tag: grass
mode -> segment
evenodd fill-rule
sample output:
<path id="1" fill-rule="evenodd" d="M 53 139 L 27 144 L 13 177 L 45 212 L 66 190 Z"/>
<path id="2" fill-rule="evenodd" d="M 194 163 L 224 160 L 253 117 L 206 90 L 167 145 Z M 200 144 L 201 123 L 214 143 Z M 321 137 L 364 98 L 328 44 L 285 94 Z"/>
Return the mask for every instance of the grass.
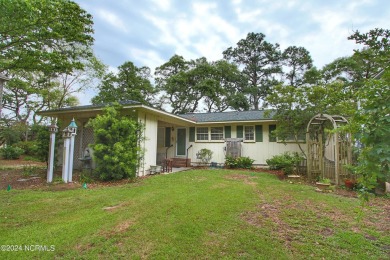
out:
<path id="1" fill-rule="evenodd" d="M 60 258 L 110 259 L 127 258 L 135 259 L 152 258 L 174 259 L 209 258 L 304 259 L 310 258 L 339 259 L 385 259 L 389 257 L 390 236 L 386 213 L 378 205 L 365 210 L 362 219 L 358 222 L 359 203 L 357 199 L 315 192 L 313 187 L 279 181 L 275 176 L 261 173 L 221 170 L 196 170 L 167 175 L 154 176 L 137 182 L 120 186 L 50 192 L 46 191 L 16 190 L 0 191 L 0 240 L 2 245 L 46 245 L 49 250 L 52 244 L 55 251 L 37 251 L 0 252 L 0 258 L 41 258 L 45 259 Z"/>

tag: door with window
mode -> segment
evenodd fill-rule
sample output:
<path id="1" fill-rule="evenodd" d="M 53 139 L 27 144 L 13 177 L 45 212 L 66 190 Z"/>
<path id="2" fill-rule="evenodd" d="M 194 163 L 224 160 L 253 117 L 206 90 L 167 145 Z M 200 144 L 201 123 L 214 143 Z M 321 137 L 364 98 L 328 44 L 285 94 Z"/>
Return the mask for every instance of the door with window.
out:
<path id="1" fill-rule="evenodd" d="M 176 155 L 179 156 L 186 156 L 186 128 L 178 128 L 177 131 L 177 136 L 176 151 Z"/>

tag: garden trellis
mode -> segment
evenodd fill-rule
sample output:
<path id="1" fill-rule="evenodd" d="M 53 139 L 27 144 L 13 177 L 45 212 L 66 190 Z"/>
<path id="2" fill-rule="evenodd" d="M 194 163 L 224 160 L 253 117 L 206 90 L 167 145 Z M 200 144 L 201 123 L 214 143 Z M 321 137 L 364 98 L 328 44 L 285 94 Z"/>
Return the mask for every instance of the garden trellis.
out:
<path id="1" fill-rule="evenodd" d="M 306 140 L 308 148 L 307 163 L 307 167 L 308 177 L 311 179 L 319 177 L 329 179 L 337 185 L 341 184 L 343 179 L 350 178 L 351 172 L 344 166 L 352 164 L 352 141 L 351 134 L 343 131 L 333 131 L 348 124 L 348 121 L 342 116 L 336 115 L 318 114 L 309 121 L 307 127 Z"/>

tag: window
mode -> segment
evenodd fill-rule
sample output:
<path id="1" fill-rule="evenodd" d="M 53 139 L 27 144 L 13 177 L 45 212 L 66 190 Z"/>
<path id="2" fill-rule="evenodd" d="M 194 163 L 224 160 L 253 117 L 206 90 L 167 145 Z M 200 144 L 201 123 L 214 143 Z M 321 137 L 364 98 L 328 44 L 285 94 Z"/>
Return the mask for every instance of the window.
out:
<path id="1" fill-rule="evenodd" d="M 157 137 L 157 147 L 164 147 L 165 145 L 165 128 L 160 127 L 158 128 Z"/>
<path id="2" fill-rule="evenodd" d="M 254 141 L 255 139 L 255 137 L 254 126 L 244 126 L 244 140 L 247 141 Z"/>
<path id="3" fill-rule="evenodd" d="M 269 125 L 269 142 L 276 142 L 277 140 L 277 139 L 274 133 L 273 133 L 276 129 L 276 125 Z"/>
<path id="4" fill-rule="evenodd" d="M 211 136 L 210 134 L 211 138 L 209 139 L 214 140 L 222 140 L 224 139 L 223 134 L 223 127 L 211 127 L 210 130 Z"/>
<path id="5" fill-rule="evenodd" d="M 200 127 L 196 128 L 196 137 L 197 141 L 206 141 L 210 140 L 208 138 L 208 127 Z"/>

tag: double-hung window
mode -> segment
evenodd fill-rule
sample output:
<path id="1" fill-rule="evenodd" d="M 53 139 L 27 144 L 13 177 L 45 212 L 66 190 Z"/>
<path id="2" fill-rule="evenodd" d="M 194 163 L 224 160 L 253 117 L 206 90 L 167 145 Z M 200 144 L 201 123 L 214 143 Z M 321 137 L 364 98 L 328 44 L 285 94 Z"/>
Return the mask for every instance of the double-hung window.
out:
<path id="1" fill-rule="evenodd" d="M 197 127 L 196 130 L 196 141 L 219 141 L 224 140 L 224 128 L 222 127 Z"/>
<path id="2" fill-rule="evenodd" d="M 196 130 L 196 140 L 199 141 L 208 141 L 209 139 L 208 127 L 197 127 Z"/>
<path id="3" fill-rule="evenodd" d="M 244 126 L 244 141 L 255 141 L 255 130 L 254 126 Z"/>
<path id="4" fill-rule="evenodd" d="M 210 130 L 210 134 L 211 140 L 222 140 L 224 139 L 223 132 L 223 127 L 211 127 Z"/>

